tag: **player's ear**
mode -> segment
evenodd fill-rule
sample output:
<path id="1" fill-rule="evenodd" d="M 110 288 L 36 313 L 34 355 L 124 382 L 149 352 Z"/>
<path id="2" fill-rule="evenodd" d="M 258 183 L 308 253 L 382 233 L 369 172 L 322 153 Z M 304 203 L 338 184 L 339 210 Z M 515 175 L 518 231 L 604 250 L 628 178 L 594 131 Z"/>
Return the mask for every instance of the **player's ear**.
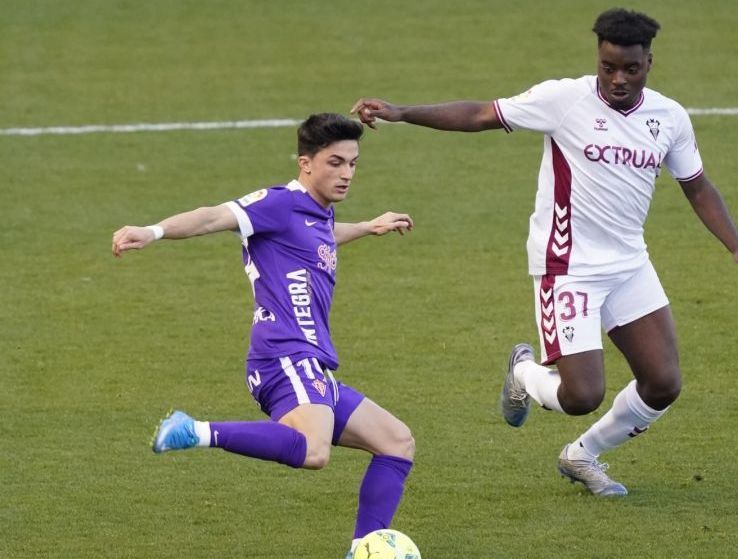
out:
<path id="1" fill-rule="evenodd" d="M 650 52 L 649 52 L 647 61 L 648 63 L 648 65 L 647 70 L 651 71 L 650 70 L 652 66 L 653 60 L 653 54 Z"/>
<path id="2" fill-rule="evenodd" d="M 310 174 L 311 170 L 311 161 L 312 161 L 310 157 L 306 155 L 301 155 L 297 157 L 297 162 L 300 169 L 303 172 Z"/>

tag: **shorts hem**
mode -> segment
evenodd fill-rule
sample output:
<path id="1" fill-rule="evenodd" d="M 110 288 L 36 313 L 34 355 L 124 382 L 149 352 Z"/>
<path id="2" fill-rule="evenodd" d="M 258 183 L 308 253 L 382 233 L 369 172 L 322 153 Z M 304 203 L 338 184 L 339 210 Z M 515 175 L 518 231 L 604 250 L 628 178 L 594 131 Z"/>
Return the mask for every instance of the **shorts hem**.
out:
<path id="1" fill-rule="evenodd" d="M 297 408 L 304 405 L 319 405 L 328 407 L 333 410 L 333 409 L 330 405 L 320 402 L 305 402 L 303 403 L 297 403 L 292 407 L 279 409 L 272 413 L 268 414 L 271 420 L 277 422 L 286 415 Z"/>
<path id="2" fill-rule="evenodd" d="M 634 313 L 626 318 L 618 320 L 615 324 L 609 327 L 605 327 L 605 332 L 609 334 L 615 328 L 627 325 L 645 316 L 662 308 L 669 306 L 669 300 L 661 301 L 651 306 L 639 310 L 638 312 Z"/>
<path id="3" fill-rule="evenodd" d="M 586 352 L 593 351 L 603 351 L 603 347 L 601 346 L 584 347 L 580 348 L 573 352 L 564 354 L 561 350 L 558 351 L 549 356 L 547 360 L 541 363 L 543 365 L 549 365 L 554 363 L 554 362 L 562 357 L 566 357 Z"/>
<path id="4" fill-rule="evenodd" d="M 540 364 L 544 365 L 548 365 L 552 364 L 561 357 L 562 357 L 562 355 L 561 351 L 557 351 L 550 355 L 547 355 L 547 359 Z"/>

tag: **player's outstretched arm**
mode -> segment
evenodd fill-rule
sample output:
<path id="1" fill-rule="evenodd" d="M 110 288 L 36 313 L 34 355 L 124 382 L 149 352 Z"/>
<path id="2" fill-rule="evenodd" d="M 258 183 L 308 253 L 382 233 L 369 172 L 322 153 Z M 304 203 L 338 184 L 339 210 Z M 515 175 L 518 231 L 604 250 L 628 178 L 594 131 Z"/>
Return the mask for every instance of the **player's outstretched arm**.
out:
<path id="1" fill-rule="evenodd" d="M 237 219 L 226 204 L 212 207 L 203 207 L 169 217 L 154 226 L 139 227 L 127 225 L 113 233 L 112 250 L 114 256 L 119 257 L 127 250 L 140 250 L 159 238 L 176 239 L 182 239 L 227 230 L 235 230 L 238 226 Z"/>
<path id="2" fill-rule="evenodd" d="M 693 180 L 680 183 L 684 193 L 690 202 L 695 212 L 707 228 L 711 232 L 720 240 L 733 255 L 734 261 L 738 264 L 738 234 L 735 224 L 719 191 L 704 174 Z"/>
<path id="3" fill-rule="evenodd" d="M 369 221 L 356 223 L 348 223 L 336 222 L 334 225 L 334 236 L 337 244 L 341 245 L 368 235 L 376 235 L 380 236 L 393 231 L 403 234 L 407 231 L 411 231 L 414 225 L 412 218 L 407 214 L 403 214 L 392 212 L 388 212 Z"/>
<path id="4" fill-rule="evenodd" d="M 496 112 L 493 102 L 465 101 L 457 101 L 431 105 L 395 105 L 380 99 L 372 98 L 361 98 L 353 106 L 350 113 L 357 114 L 362 122 L 372 128 L 376 128 L 375 124 L 377 119 L 393 122 L 401 121 L 442 130 L 473 132 L 503 128 Z"/>

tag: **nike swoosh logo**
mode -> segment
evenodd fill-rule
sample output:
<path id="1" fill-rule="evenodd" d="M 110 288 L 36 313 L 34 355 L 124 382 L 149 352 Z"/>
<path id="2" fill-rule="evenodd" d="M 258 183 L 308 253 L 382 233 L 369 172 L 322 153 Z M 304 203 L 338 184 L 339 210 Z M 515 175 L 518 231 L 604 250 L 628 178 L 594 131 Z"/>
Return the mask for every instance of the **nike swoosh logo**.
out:
<path id="1" fill-rule="evenodd" d="M 318 222 L 314 221 L 310 221 L 306 219 L 304 223 L 305 223 L 306 226 L 310 227 L 316 224 Z"/>

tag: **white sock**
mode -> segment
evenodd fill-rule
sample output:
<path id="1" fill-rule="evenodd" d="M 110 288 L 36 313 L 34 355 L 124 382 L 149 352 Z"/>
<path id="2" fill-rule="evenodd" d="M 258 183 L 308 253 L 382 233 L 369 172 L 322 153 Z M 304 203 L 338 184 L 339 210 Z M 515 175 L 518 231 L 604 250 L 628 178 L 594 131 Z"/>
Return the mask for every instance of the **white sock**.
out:
<path id="1" fill-rule="evenodd" d="M 194 421 L 195 432 L 198 438 L 197 447 L 209 447 L 211 439 L 210 423 L 202 421 Z"/>
<path id="2" fill-rule="evenodd" d="M 527 393 L 537 402 L 545 408 L 563 413 L 563 410 L 558 400 L 557 392 L 561 382 L 560 376 L 556 370 L 549 369 L 534 362 L 534 361 L 527 360 L 522 361 L 515 365 L 514 371 L 515 379 L 522 383 Z"/>
<path id="3" fill-rule="evenodd" d="M 596 459 L 598 457 L 591 453 L 585 448 L 581 442 L 581 438 L 576 441 L 568 446 L 566 456 L 570 460 L 575 460 L 586 461 L 590 462 Z"/>
<path id="4" fill-rule="evenodd" d="M 573 443 L 570 447 L 581 447 L 591 455 L 595 457 L 599 456 L 602 452 L 615 448 L 646 430 L 649 426 L 667 411 L 668 407 L 663 410 L 655 410 L 644 403 L 636 389 L 636 382 L 634 379 L 617 395 L 610 410 L 604 415 Z M 576 448 L 572 448 L 572 452 L 577 452 Z"/>

